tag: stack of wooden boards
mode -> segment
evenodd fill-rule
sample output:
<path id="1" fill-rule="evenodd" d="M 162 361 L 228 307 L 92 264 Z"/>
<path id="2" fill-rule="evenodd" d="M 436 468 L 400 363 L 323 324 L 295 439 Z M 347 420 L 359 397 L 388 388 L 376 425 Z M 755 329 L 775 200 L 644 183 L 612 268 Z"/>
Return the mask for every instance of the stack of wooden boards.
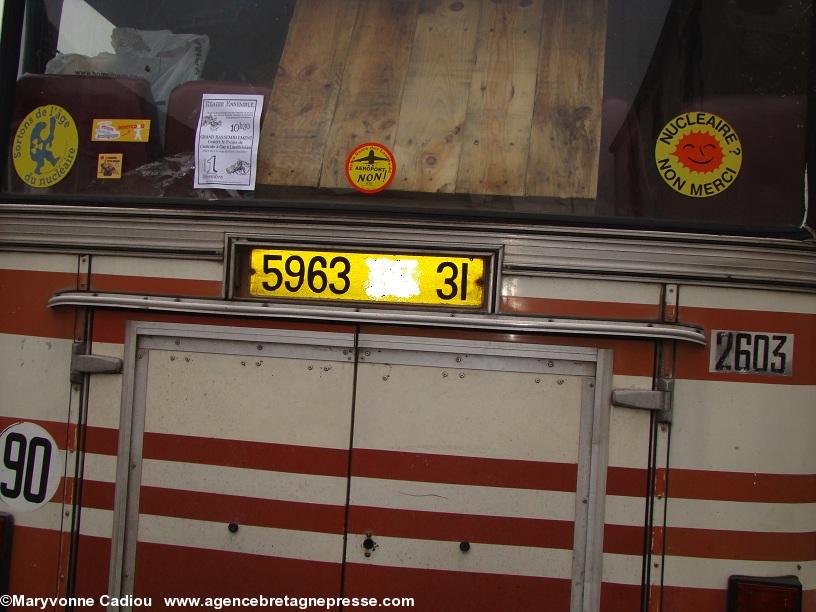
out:
<path id="1" fill-rule="evenodd" d="M 344 169 L 347 156 L 356 145 L 372 141 L 386 145 L 395 153 L 397 172 L 390 189 L 406 191 L 576 198 L 594 198 L 597 190 L 607 0 L 297 0 L 269 103 L 260 146 L 258 180 L 260 184 L 333 188 L 348 188 Z"/>

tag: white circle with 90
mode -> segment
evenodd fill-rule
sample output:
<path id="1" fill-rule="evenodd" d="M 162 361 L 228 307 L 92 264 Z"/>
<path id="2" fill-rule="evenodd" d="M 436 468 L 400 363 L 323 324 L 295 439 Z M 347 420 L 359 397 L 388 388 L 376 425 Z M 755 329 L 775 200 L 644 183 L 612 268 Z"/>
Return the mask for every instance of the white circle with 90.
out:
<path id="1" fill-rule="evenodd" d="M 39 425 L 28 422 L 20 422 L 7 427 L 0 435 L 0 499 L 14 511 L 29 511 L 41 507 L 52 498 L 59 484 L 63 469 L 61 454 L 55 442 L 48 432 Z"/>

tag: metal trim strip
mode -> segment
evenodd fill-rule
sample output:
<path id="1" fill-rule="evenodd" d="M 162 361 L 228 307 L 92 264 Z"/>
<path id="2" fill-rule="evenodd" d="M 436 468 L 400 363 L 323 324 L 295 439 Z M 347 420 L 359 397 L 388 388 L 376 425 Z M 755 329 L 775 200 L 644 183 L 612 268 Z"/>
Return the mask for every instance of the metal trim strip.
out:
<path id="1" fill-rule="evenodd" d="M 497 227 L 469 221 L 424 223 L 413 219 L 336 217 L 329 224 L 324 217 L 303 214 L 273 215 L 247 211 L 217 212 L 21 204 L 0 204 L 0 247 L 7 249 L 91 253 L 111 253 L 174 258 L 191 257 L 224 260 L 226 237 L 257 238 L 277 237 L 315 242 L 338 240 L 357 242 L 382 241 L 423 244 L 463 242 L 479 246 L 504 246 L 500 265 L 504 274 L 622 279 L 640 278 L 657 281 L 768 287 L 815 291 L 816 250 L 811 243 L 791 239 L 743 237 L 672 232 L 541 227 L 508 224 Z"/>
<path id="2" fill-rule="evenodd" d="M 167 297 L 159 296 L 78 292 L 58 293 L 47 302 L 49 307 L 71 306 L 200 314 L 271 318 L 306 319 L 327 322 L 364 323 L 464 328 L 478 330 L 524 332 L 542 332 L 575 335 L 594 335 L 679 340 L 705 345 L 707 340 L 703 329 L 691 325 L 593 320 L 579 320 L 462 313 L 409 311 L 385 309 L 344 308 L 335 306 L 292 305 L 282 304 Z"/>

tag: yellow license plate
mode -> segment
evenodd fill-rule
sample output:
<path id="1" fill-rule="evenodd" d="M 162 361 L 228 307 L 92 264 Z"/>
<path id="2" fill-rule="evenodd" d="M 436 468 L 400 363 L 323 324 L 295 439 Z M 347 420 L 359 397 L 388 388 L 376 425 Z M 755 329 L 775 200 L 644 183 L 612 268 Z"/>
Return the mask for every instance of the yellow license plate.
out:
<path id="1" fill-rule="evenodd" d="M 484 306 L 486 258 L 450 256 L 267 249 L 251 250 L 250 261 L 250 296 L 261 297 L 311 299 L 472 308 Z"/>

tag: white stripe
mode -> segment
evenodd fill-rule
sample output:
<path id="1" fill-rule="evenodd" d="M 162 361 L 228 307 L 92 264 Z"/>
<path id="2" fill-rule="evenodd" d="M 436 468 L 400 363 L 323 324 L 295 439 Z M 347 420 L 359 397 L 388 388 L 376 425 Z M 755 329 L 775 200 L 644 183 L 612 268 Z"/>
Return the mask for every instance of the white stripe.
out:
<path id="1" fill-rule="evenodd" d="M 105 538 L 112 538 L 113 530 L 113 511 L 86 507 L 81 509 L 80 526 L 80 534 L 89 536 Z"/>
<path id="2" fill-rule="evenodd" d="M 649 411 L 617 407 L 613 407 L 610 417 L 609 444 L 609 466 L 644 469 L 648 467 L 648 459 L 650 432 L 650 415 Z M 614 375 L 613 380 L 613 388 L 618 389 L 643 389 L 648 390 L 652 388 L 652 377 Z"/>
<path id="3" fill-rule="evenodd" d="M 816 588 L 816 562 L 788 562 L 754 561 L 723 559 L 710 559 L 670 556 L 665 558 L 664 585 L 670 586 L 726 590 L 729 576 L 734 575 L 769 576 L 795 575 L 799 578 L 806 590 Z"/>
<path id="4" fill-rule="evenodd" d="M 77 255 L 70 255 L 14 252 L 0 252 L 0 269 L 4 269 L 28 271 L 77 273 L 79 264 Z"/>
<path id="5" fill-rule="evenodd" d="M 116 474 L 117 456 L 112 456 L 93 453 L 86 453 L 84 461 L 83 476 L 84 480 L 112 483 L 116 481 Z"/>
<path id="6" fill-rule="evenodd" d="M 575 493 L 510 488 L 402 481 L 354 477 L 351 484 L 351 505 L 362 506 L 490 516 L 528 518 L 573 521 L 575 514 Z"/>
<path id="7" fill-rule="evenodd" d="M 582 377 L 476 370 L 457 370 L 453 368 L 360 363 L 355 406 L 354 447 L 477 457 L 577 463 Z"/>
<path id="8" fill-rule="evenodd" d="M 90 377 L 90 388 L 88 398 L 88 425 L 96 427 L 103 427 L 118 430 L 120 423 L 120 413 L 122 385 L 122 374 L 106 374 Z M 124 354 L 124 344 L 93 342 L 92 353 L 96 355 L 114 357 L 122 359 Z"/>
<path id="9" fill-rule="evenodd" d="M 605 553 L 603 555 L 603 582 L 632 585 L 640 585 L 642 576 L 642 566 L 643 560 L 642 556 Z"/>
<path id="10" fill-rule="evenodd" d="M 94 255 L 92 259 L 92 274 L 98 274 L 198 280 L 221 281 L 223 277 L 223 264 L 216 261 L 163 258 L 130 257 Z"/>
<path id="11" fill-rule="evenodd" d="M 645 505 L 646 501 L 645 497 L 634 497 L 606 495 L 605 520 L 605 524 L 609 525 L 642 526 L 645 524 Z"/>
<path id="12" fill-rule="evenodd" d="M 599 302 L 660 305 L 661 285 L 631 282 L 601 281 L 594 279 L 590 281 L 557 277 L 553 278 L 505 275 L 502 284 L 502 295 L 506 297 L 526 297 Z"/>
<path id="13" fill-rule="evenodd" d="M 63 505 L 60 501 L 48 502 L 41 507 L 27 512 L 21 512 L 14 510 L 8 508 L 4 502 L 0 501 L 0 511 L 7 512 L 13 514 L 15 526 L 60 531 L 62 526 L 62 511 Z"/>
<path id="14" fill-rule="evenodd" d="M 231 533 L 225 523 L 143 514 L 139 514 L 138 541 L 257 555 L 337 563 L 342 562 L 343 535 L 324 533 L 241 525 L 237 533 Z"/>
<path id="15" fill-rule="evenodd" d="M 683 306 L 732 310 L 751 310 L 771 313 L 776 312 L 812 314 L 816 314 L 816 295 L 810 294 L 775 291 L 768 291 L 712 287 L 690 286 L 685 285 L 680 288 L 679 295 L 679 305 Z"/>
<path id="16" fill-rule="evenodd" d="M 347 481 L 345 478 L 206 465 L 199 464 L 151 460 L 147 459 L 142 462 L 142 485 L 147 486 L 275 500 L 345 506 Z"/>
<path id="17" fill-rule="evenodd" d="M 739 383 L 708 381 L 677 380 L 675 385 L 671 453 L 671 468 L 783 474 L 816 474 L 816 453 L 810 452 L 813 447 L 813 433 L 816 429 L 816 386 Z"/>
<path id="18" fill-rule="evenodd" d="M 668 526 L 700 529 L 755 532 L 806 533 L 816 530 L 816 503 L 788 504 L 698 500 L 669 498 L 667 516 Z"/>
<path id="19" fill-rule="evenodd" d="M 53 339 L 10 334 L 0 334 L 0 387 L 2 394 L 0 405 L 0 415 L 29 420 L 37 419 L 61 422 L 67 421 L 71 386 L 69 380 L 72 345 L 71 339 Z"/>
<path id="20" fill-rule="evenodd" d="M 348 449 L 353 375 L 353 364 L 345 362 L 206 354 L 152 350 L 149 354 L 148 379 L 145 431 L 238 440 L 301 445 L 327 448 Z"/>
<path id="21" fill-rule="evenodd" d="M 367 536 L 362 534 L 349 534 L 348 543 L 347 562 L 363 566 L 369 565 L 497 574 L 570 579 L 573 551 L 568 550 L 492 544 L 472 543 L 469 551 L 465 554 L 460 550 L 458 541 L 442 541 L 389 537 L 373 535 L 377 547 L 367 559 L 364 555 L 363 542 Z"/>

